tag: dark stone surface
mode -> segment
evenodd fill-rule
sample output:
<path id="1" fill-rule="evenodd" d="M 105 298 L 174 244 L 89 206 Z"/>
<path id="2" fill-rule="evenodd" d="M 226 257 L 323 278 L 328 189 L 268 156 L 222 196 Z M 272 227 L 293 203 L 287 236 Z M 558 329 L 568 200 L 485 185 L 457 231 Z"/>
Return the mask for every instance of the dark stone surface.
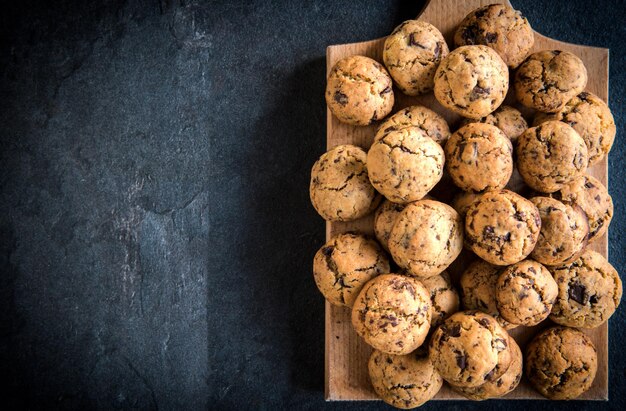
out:
<path id="1" fill-rule="evenodd" d="M 308 202 L 309 168 L 325 147 L 325 46 L 386 36 L 398 23 L 416 15 L 424 2 L 378 2 L 365 5 L 347 1 L 268 2 L 110 1 L 63 1 L 49 7 L 34 1 L 4 2 L 0 18 L 0 270 L 0 354 L 3 409 L 277 409 L 386 409 L 382 403 L 323 403 L 323 303 L 310 276 L 311 258 L 324 239 L 324 225 Z M 616 216 L 610 230 L 610 260 L 620 272 L 625 272 L 625 190 L 623 167 L 626 75 L 624 8 L 623 2 L 554 1 L 539 6 L 528 0 L 514 1 L 538 31 L 561 40 L 611 48 L 611 105 L 618 124 L 618 140 L 610 156 L 611 193 L 616 200 Z M 626 315 L 623 308 L 611 320 L 611 408 L 624 406 L 626 361 L 621 342 L 626 339 Z M 468 408 L 467 402 L 430 403 L 426 408 Z M 553 406 L 545 402 L 506 403 L 513 408 Z M 608 404 L 576 403 L 575 407 L 598 408 Z M 502 407 L 500 401 L 470 407 Z"/>

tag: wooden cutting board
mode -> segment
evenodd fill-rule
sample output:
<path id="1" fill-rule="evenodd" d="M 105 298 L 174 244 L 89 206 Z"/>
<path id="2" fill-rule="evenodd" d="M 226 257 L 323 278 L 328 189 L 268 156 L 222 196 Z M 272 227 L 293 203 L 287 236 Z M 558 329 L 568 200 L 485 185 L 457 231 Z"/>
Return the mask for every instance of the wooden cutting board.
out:
<path id="1" fill-rule="evenodd" d="M 327 400 L 371 400 L 377 398 L 370 384 L 367 369 L 367 362 L 372 349 L 352 330 L 349 309 L 326 304 L 325 323 L 325 395 Z M 571 44 L 552 39 L 535 32 L 535 42 L 532 52 L 548 49 L 558 49 L 572 52 L 582 59 L 588 71 L 589 78 L 587 90 L 597 95 L 606 102 L 608 97 L 608 49 Z M 491 4 L 494 0 L 431 0 L 417 19 L 427 21 L 440 29 L 449 45 L 453 46 L 452 38 L 455 28 L 470 11 L 480 6 Z M 591 337 L 598 351 L 598 371 L 593 386 L 579 399 L 596 400 L 608 400 L 608 325 L 604 324 L 596 329 L 584 331 Z M 377 126 L 357 127 L 341 123 L 327 110 L 327 145 L 328 149 L 341 144 L 355 144 L 367 150 L 372 142 Z M 382 63 L 382 52 L 385 38 L 358 43 L 328 46 L 327 51 L 327 74 L 335 63 L 341 58 L 352 55 L 366 55 Z M 454 131 L 460 118 L 439 105 L 432 94 L 419 97 L 408 97 L 395 89 L 396 101 L 393 112 L 410 105 L 419 104 L 427 106 L 445 117 Z M 373 235 L 373 216 L 371 215 L 356 221 L 343 223 L 326 223 L 326 239 L 347 231 L 359 231 Z M 523 379 L 518 388 L 504 399 L 544 399 Z M 520 327 L 510 332 L 523 349 L 527 341 L 538 332 L 536 328 Z M 607 158 L 587 171 L 608 186 Z M 608 258 L 608 242 L 606 234 L 589 247 Z M 464 399 L 445 385 L 435 399 Z M 456 189 L 444 186 L 436 188 L 439 195 L 447 201 Z M 449 270 L 453 278 L 458 278 L 464 264 L 456 262 Z M 504 103 L 521 108 L 510 94 Z M 524 109 L 523 113 L 532 121 L 532 112 Z M 510 4 L 507 0 L 501 3 Z"/>

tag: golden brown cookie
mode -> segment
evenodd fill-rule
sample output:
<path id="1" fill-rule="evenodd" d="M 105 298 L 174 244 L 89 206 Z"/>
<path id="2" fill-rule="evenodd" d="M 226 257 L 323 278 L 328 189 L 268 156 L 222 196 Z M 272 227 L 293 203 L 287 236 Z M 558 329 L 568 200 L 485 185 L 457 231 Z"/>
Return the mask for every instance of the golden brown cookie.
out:
<path id="1" fill-rule="evenodd" d="M 591 250 L 586 250 L 577 260 L 572 263 L 555 267 L 550 269 L 558 285 L 558 296 L 551 313 L 550 319 L 559 324 L 569 326 L 583 328 L 595 328 L 608 320 L 618 307 L 622 296 L 622 285 L 620 277 L 614 267 L 600 254 Z"/>
<path id="2" fill-rule="evenodd" d="M 563 108 L 555 113 L 549 114 L 538 112 L 534 120 L 534 125 L 538 125 L 546 121 L 555 120 L 560 120 L 570 125 L 583 139 L 587 146 L 589 157 L 589 166 L 596 164 L 604 158 L 610 151 L 614 141 L 616 133 L 616 128 L 613 116 L 609 108 L 603 100 L 591 93 L 587 92 L 582 92 L 570 100 Z"/>
<path id="3" fill-rule="evenodd" d="M 383 51 L 383 60 L 396 85 L 405 94 L 413 96 L 430 92 L 433 88 L 433 79 L 437 68 L 441 61 L 450 51 L 440 31 L 430 23 L 416 20 L 408 20 L 401 24 L 386 38 Z"/>
<path id="4" fill-rule="evenodd" d="M 407 203 L 421 199 L 438 183 L 442 176 L 445 160 L 443 150 L 440 145 L 426 135 L 419 127 L 407 127 L 394 131 L 390 131 L 381 138 L 373 143 L 367 155 L 368 173 L 371 184 L 389 200 L 398 203 Z"/>
<path id="5" fill-rule="evenodd" d="M 443 380 L 432 364 L 427 356 L 421 356 L 415 352 L 407 355 L 394 355 L 384 353 L 378 350 L 374 350 L 370 357 L 368 364 L 368 369 L 371 383 L 378 396 L 388 404 L 400 409 L 411 409 L 419 406 L 431 399 L 438 393 L 442 386 Z"/>
<path id="6" fill-rule="evenodd" d="M 587 82 L 587 71 L 581 59 L 572 53 L 558 50 L 545 50 L 530 55 L 517 69 L 514 81 L 514 85 L 518 101 L 528 107 L 544 112 L 556 112 L 562 109 L 568 101 L 585 89 Z"/>
<path id="7" fill-rule="evenodd" d="M 351 145 L 341 145 L 331 149 L 320 157 L 312 168 L 310 186 L 310 199 L 317 212 L 327 221 L 351 221 L 367 215 L 377 207 L 381 198 L 369 181 L 366 163 L 367 154 L 359 147 Z"/>
<path id="8" fill-rule="evenodd" d="M 441 202 L 430 200 L 421 200 L 407 205 L 398 217 L 392 229 L 389 240 L 389 248 L 395 262 L 402 268 L 406 269 L 411 275 L 421 278 L 426 278 L 440 273 L 448 267 L 461 252 L 463 245 L 463 231 L 461 218 L 453 208 Z"/>
<path id="9" fill-rule="evenodd" d="M 505 187 L 511 176 L 513 168 L 512 143 L 500 129 L 493 125 L 478 123 L 471 123 L 454 132 L 445 145 L 446 169 L 457 186 L 465 191 L 481 192 L 485 190 L 500 189 Z"/>
<path id="10" fill-rule="evenodd" d="M 429 293 L 417 279 L 411 277 L 394 274 L 384 274 L 374 278 L 364 285 L 354 304 L 352 311 L 352 323 L 357 334 L 374 348 L 389 354 L 408 354 L 420 346 L 424 341 L 430 328 L 431 310 L 431 303 Z"/>
<path id="11" fill-rule="evenodd" d="M 525 360 L 525 373 L 527 378 L 536 390 L 546 397 L 553 400 L 566 400 L 578 397 L 590 388 L 596 375 L 597 367 L 597 352 L 591 340 L 583 333 L 575 329 L 564 327 L 552 327 L 538 334 L 527 346 Z"/>
<path id="12" fill-rule="evenodd" d="M 460 125 L 461 127 L 471 123 L 478 122 L 497 126 L 514 144 L 518 137 L 528 128 L 528 124 L 520 112 L 516 109 L 510 106 L 502 105 L 492 113 L 486 116 L 476 120 L 470 119 L 463 119 Z"/>
<path id="13" fill-rule="evenodd" d="M 375 212 L 374 223 L 374 229 L 376 237 L 382 246 L 388 251 L 388 243 L 390 234 L 394 224 L 401 211 L 405 208 L 405 204 L 394 203 L 385 199 Z"/>
<path id="14" fill-rule="evenodd" d="M 526 58 L 534 43 L 534 33 L 527 20 L 520 12 L 502 4 L 493 4 L 474 9 L 463 20 L 455 33 L 454 40 L 456 46 L 474 45 L 479 44 L 491 47 L 498 53 L 509 67 L 515 68 Z"/>
<path id="15" fill-rule="evenodd" d="M 537 243 L 530 256 L 540 263 L 548 265 L 557 265 L 571 262 L 578 258 L 587 243 L 587 236 L 589 232 L 589 224 L 583 209 L 574 204 L 570 205 L 549 197 L 534 197 L 529 200 L 538 208 L 541 218 L 541 229 Z"/>
<path id="16" fill-rule="evenodd" d="M 518 138 L 516 148 L 518 170 L 528 186 L 540 192 L 549 193 L 559 190 L 564 185 L 576 179 L 586 171 L 588 162 L 588 152 L 584 141 L 572 127 L 560 121 L 547 121 L 536 127 L 529 128 Z"/>
<path id="17" fill-rule="evenodd" d="M 411 126 L 420 128 L 428 137 L 443 145 L 450 136 L 450 130 L 446 121 L 442 116 L 431 110 L 421 105 L 414 105 L 403 109 L 397 112 L 383 121 L 379 127 L 374 140 L 378 140 L 391 131 L 397 130 Z"/>
<path id="18" fill-rule="evenodd" d="M 480 198 L 481 194 L 479 193 L 475 193 L 467 192 L 463 191 L 454 197 L 451 205 L 459 214 L 464 221 L 466 213 L 470 206 L 470 205 Z"/>
<path id="19" fill-rule="evenodd" d="M 492 264 L 499 265 L 510 265 L 522 260 L 528 256 L 533 249 L 537 241 L 541 225 L 540 215 L 533 203 L 517 194 L 508 190 L 495 190 L 484 193 L 479 200 L 473 203 L 467 211 L 465 222 L 465 240 L 468 247 L 483 259 Z"/>
<path id="20" fill-rule="evenodd" d="M 331 304 L 351 307 L 364 284 L 375 276 L 384 273 L 389 273 L 390 269 L 389 261 L 385 253 L 376 241 L 362 235 L 350 233 L 346 233 L 335 237 L 318 250 L 314 258 L 313 269 L 314 278 L 319 290 Z"/>
<path id="21" fill-rule="evenodd" d="M 558 288 L 556 283 L 548 269 L 536 261 L 528 259 L 507 267 L 499 274 L 495 290 L 496 303 L 500 315 L 506 320 L 512 323 L 527 326 L 533 326 L 538 324 L 549 316 L 558 292 Z"/>
<path id="22" fill-rule="evenodd" d="M 445 380 L 454 385 L 461 387 L 477 387 L 489 381 L 494 381 L 501 377 L 508 368 L 512 360 L 512 352 L 509 342 L 509 335 L 497 322 L 493 317 L 480 311 L 465 311 L 455 313 L 447 319 L 432 335 L 429 346 L 429 356 L 435 368 Z"/>
<path id="23" fill-rule="evenodd" d="M 353 125 L 368 125 L 387 116 L 391 112 L 394 102 L 394 97 L 391 78 L 384 67 L 376 61 L 370 58 L 356 55 L 344 58 L 338 61 L 332 68 L 328 77 L 325 95 L 326 102 L 330 110 L 340 121 Z"/>
<path id="24" fill-rule="evenodd" d="M 446 108 L 464 117 L 478 119 L 489 114 L 499 107 L 504 100 L 508 89 L 509 81 L 508 68 L 497 52 L 487 46 L 478 45 L 474 46 L 462 46 L 451 52 L 447 57 L 443 59 L 435 75 L 434 96 Z"/>
<path id="25" fill-rule="evenodd" d="M 429 292 L 432 304 L 431 321 L 431 328 L 437 327 L 447 318 L 452 314 L 458 311 L 460 303 L 458 294 L 451 282 L 449 274 L 444 270 L 441 274 L 426 278 L 420 280 Z"/>

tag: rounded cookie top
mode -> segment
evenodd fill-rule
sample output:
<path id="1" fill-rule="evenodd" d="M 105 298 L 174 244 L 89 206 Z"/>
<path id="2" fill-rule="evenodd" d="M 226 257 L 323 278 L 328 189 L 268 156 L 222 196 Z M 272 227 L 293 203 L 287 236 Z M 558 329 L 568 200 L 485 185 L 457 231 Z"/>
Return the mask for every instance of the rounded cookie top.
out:
<path id="1" fill-rule="evenodd" d="M 432 305 L 431 320 L 431 328 L 439 326 L 447 318 L 452 314 L 459 311 L 459 297 L 458 293 L 452 284 L 448 273 L 444 270 L 441 274 L 426 278 L 420 280 L 427 290 L 429 291 Z"/>
<path id="2" fill-rule="evenodd" d="M 382 204 L 378 208 L 375 213 L 374 222 L 374 229 L 376 237 L 382 246 L 388 251 L 388 243 L 390 234 L 394 224 L 401 211 L 405 208 L 405 204 L 394 203 L 388 200 L 384 200 Z"/>
<path id="3" fill-rule="evenodd" d="M 564 202 L 572 203 L 580 207 L 585 212 L 589 225 L 589 232 L 587 240 L 590 243 L 601 237 L 607 231 L 612 218 L 614 209 L 612 199 L 604 185 L 599 180 L 592 176 L 585 174 L 566 185 L 553 195 L 556 198 Z"/>
<path id="4" fill-rule="evenodd" d="M 544 112 L 556 112 L 562 109 L 568 101 L 585 89 L 587 82 L 587 71 L 581 59 L 569 52 L 557 50 L 544 50 L 531 55 L 517 68 L 514 83 L 517 99 L 525 106 Z"/>
<path id="5" fill-rule="evenodd" d="M 528 128 L 528 124 L 522 115 L 520 111 L 510 106 L 502 105 L 492 113 L 486 116 L 476 120 L 470 119 L 463 119 L 461 123 L 461 127 L 474 122 L 489 124 L 497 127 L 514 143 L 521 134 Z"/>
<path id="6" fill-rule="evenodd" d="M 314 279 L 320 291 L 331 304 L 351 307 L 364 284 L 374 277 L 382 273 L 388 273 L 390 269 L 389 260 L 377 242 L 365 236 L 351 233 L 346 233 L 333 238 L 318 250 L 314 258 L 313 269 Z"/>
<path id="7" fill-rule="evenodd" d="M 327 221 L 351 221 L 367 215 L 375 209 L 380 201 L 380 197 L 369 181 L 366 163 L 367 154 L 359 147 L 351 145 L 341 145 L 331 149 L 320 157 L 312 167 L 310 186 L 310 198 L 315 209 Z"/>
<path id="8" fill-rule="evenodd" d="M 491 47 L 498 53 L 509 67 L 515 68 L 526 58 L 534 43 L 534 33 L 527 20 L 520 12 L 508 6 L 501 4 L 492 4 L 475 9 L 466 16 L 455 33 L 454 40 L 456 46 L 472 45 L 479 44 Z"/>
<path id="9" fill-rule="evenodd" d="M 513 170 L 512 143 L 500 129 L 493 125 L 478 123 L 471 123 L 454 132 L 445 145 L 446 169 L 457 186 L 465 191 L 481 192 L 485 190 L 500 189 L 505 187 L 509 180 Z"/>
<path id="10" fill-rule="evenodd" d="M 495 190 L 484 193 L 479 200 L 473 203 L 467 211 L 465 222 L 465 240 L 470 249 L 483 259 L 492 264 L 499 265 L 509 265 L 520 261 L 527 257 L 533 249 L 538 239 L 541 223 L 539 212 L 532 202 L 509 190 Z"/>
<path id="11" fill-rule="evenodd" d="M 475 46 L 462 46 L 451 52 L 441 63 L 435 75 L 434 96 L 443 106 L 462 116 L 475 119 L 488 115 L 501 105 L 507 93 L 509 82 L 508 68 L 504 62 L 494 50 L 485 46 L 477 45 Z"/>
<path id="12" fill-rule="evenodd" d="M 422 199 L 437 183 L 442 178 L 445 159 L 443 151 L 440 145 L 430 138 L 420 129 L 416 127 L 408 127 L 389 132 L 373 143 L 367 155 L 368 173 L 371 184 L 389 200 L 398 203 L 406 203 Z"/>
<path id="13" fill-rule="evenodd" d="M 532 260 L 525 260 L 505 268 L 499 275 L 496 285 L 495 292 L 497 307 L 503 318 L 512 323 L 527 326 L 534 326 L 544 320 L 549 316 L 558 292 L 558 287 L 550 272 L 541 264 Z"/>
<path id="14" fill-rule="evenodd" d="M 433 88 L 433 79 L 437 68 L 441 60 L 449 53 L 449 49 L 440 31 L 430 23 L 416 20 L 409 20 L 402 23 L 386 38 L 383 51 L 383 60 L 396 84 L 404 94 L 413 96 L 430 92 Z"/>
<path id="15" fill-rule="evenodd" d="M 528 186 L 540 192 L 549 193 L 559 190 L 564 185 L 574 180 L 586 171 L 588 163 L 588 152 L 584 141 L 573 128 L 563 122 L 555 121 L 548 121 L 536 127 L 529 128 L 517 139 L 517 167 L 522 177 Z"/>
<path id="16" fill-rule="evenodd" d="M 429 356 L 435 368 L 445 380 L 454 385 L 462 387 L 477 387 L 489 381 L 493 381 L 501 377 L 510 365 L 512 358 L 512 351 L 509 344 L 509 335 L 497 322 L 492 316 L 478 311 L 466 311 L 456 313 L 449 317 L 432 335 L 429 346 Z"/>
<path id="17" fill-rule="evenodd" d="M 391 354 L 408 354 L 420 346 L 424 341 L 430 328 L 431 310 L 431 305 L 429 293 L 419 281 L 410 277 L 394 274 L 384 274 L 374 278 L 364 285 L 353 306 L 351 319 L 356 333 L 364 339 L 366 343 L 379 350 Z"/>
<path id="18" fill-rule="evenodd" d="M 426 135 L 434 140 L 438 143 L 443 145 L 450 136 L 450 130 L 446 121 L 443 117 L 432 110 L 420 105 L 414 105 L 403 109 L 397 112 L 383 121 L 379 127 L 375 136 L 375 141 L 380 139 L 389 132 L 412 126 L 420 128 Z"/>
<path id="19" fill-rule="evenodd" d="M 373 350 L 368 363 L 368 369 L 371 383 L 378 396 L 388 404 L 400 409 L 409 409 L 418 407 L 434 397 L 439 391 L 443 384 L 443 380 L 432 364 L 427 356 L 420 356 L 416 352 L 406 355 L 395 355 L 382 352 L 378 350 Z"/>
<path id="20" fill-rule="evenodd" d="M 578 330 L 565 327 L 553 327 L 545 330 L 533 338 L 526 349 L 525 364 L 525 374 L 534 388 L 547 398 L 555 400 L 566 400 L 578 397 L 590 388 L 596 375 L 597 367 L 597 352 L 591 340 L 585 334 Z"/>
<path id="21" fill-rule="evenodd" d="M 570 205 L 549 197 L 534 197 L 529 200 L 538 208 L 542 223 L 538 241 L 530 256 L 540 263 L 548 265 L 557 265 L 571 262 L 579 256 L 587 243 L 587 236 L 589 232 L 589 224 L 583 209 L 574 204 Z"/>
<path id="22" fill-rule="evenodd" d="M 622 296 L 622 285 L 620 277 L 614 267 L 600 254 L 591 250 L 586 250 L 579 258 L 572 263 L 550 268 L 558 286 L 558 296 L 551 313 L 550 319 L 559 324 L 568 326 L 584 328 L 595 328 L 608 320 L 618 307 Z"/>
<path id="23" fill-rule="evenodd" d="M 389 248 L 395 262 L 402 268 L 406 269 L 408 273 L 416 277 L 425 278 L 439 274 L 449 266 L 461 252 L 463 245 L 463 233 L 462 222 L 457 212 L 451 207 L 443 203 L 432 200 L 421 200 L 407 205 L 398 217 L 392 229 L 389 240 Z"/>
<path id="24" fill-rule="evenodd" d="M 368 125 L 387 116 L 391 112 L 394 102 L 394 97 L 391 78 L 384 67 L 376 61 L 370 58 L 356 55 L 344 58 L 338 61 L 332 68 L 328 77 L 325 95 L 326 102 L 331 112 L 342 122 L 354 125 Z"/>
<path id="25" fill-rule="evenodd" d="M 587 92 L 582 92 L 567 102 L 567 103 L 562 109 L 554 113 L 550 114 L 538 112 L 534 120 L 534 126 L 550 120 L 560 120 L 570 125 L 582 137 L 586 144 L 589 156 L 589 166 L 594 165 L 603 159 L 609 152 L 613 144 L 616 133 L 616 126 L 611 112 L 609 108 L 603 100 L 591 93 Z"/>

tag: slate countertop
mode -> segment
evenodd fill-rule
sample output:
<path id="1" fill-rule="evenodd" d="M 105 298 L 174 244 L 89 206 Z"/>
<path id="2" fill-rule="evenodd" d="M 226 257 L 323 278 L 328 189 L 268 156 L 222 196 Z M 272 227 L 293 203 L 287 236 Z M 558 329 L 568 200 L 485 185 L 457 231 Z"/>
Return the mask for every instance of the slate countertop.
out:
<path id="1" fill-rule="evenodd" d="M 384 409 L 383 403 L 325 403 L 323 399 L 324 306 L 309 271 L 313 254 L 324 241 L 324 224 L 308 202 L 309 168 L 325 148 L 325 49 L 328 45 L 367 40 L 387 35 L 398 23 L 417 15 L 424 1 L 360 2 L 345 1 L 265 2 L 173 1 L 63 1 L 47 7 L 37 1 L 5 2 L 0 17 L 0 192 L 0 354 L 3 409 Z M 610 263 L 626 274 L 626 187 L 621 159 L 625 159 L 626 14 L 623 2 L 550 1 L 512 0 L 540 33 L 564 41 L 610 48 L 610 104 L 618 126 L 618 137 L 610 156 L 610 191 L 615 201 L 615 215 L 610 230 Z M 625 408 L 626 376 L 626 310 L 622 306 L 610 321 L 610 403 L 491 402 L 471 405 L 465 402 L 430 403 L 425 408 L 587 408 Z"/>

